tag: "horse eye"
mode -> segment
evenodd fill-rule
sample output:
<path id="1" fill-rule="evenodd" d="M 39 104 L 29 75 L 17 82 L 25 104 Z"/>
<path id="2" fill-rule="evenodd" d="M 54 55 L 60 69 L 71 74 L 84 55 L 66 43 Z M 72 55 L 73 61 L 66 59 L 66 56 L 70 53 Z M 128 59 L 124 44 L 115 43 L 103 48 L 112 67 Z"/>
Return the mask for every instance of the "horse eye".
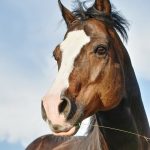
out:
<path id="1" fill-rule="evenodd" d="M 99 55 L 103 55 L 106 54 L 107 50 L 107 48 L 105 46 L 101 45 L 99 45 L 99 46 L 95 48 L 94 53 L 99 56 Z"/>

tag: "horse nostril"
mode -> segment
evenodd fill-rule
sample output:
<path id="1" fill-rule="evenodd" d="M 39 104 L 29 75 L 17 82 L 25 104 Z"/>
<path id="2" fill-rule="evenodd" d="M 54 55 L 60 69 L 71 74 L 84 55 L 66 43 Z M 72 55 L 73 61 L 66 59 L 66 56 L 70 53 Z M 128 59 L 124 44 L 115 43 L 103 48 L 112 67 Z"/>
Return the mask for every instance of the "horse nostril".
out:
<path id="1" fill-rule="evenodd" d="M 62 113 L 66 107 L 67 106 L 67 102 L 68 101 L 64 100 L 59 104 L 59 113 Z"/>
<path id="2" fill-rule="evenodd" d="M 59 113 L 64 113 L 67 117 L 68 112 L 69 113 L 71 109 L 71 104 L 70 100 L 66 97 L 62 96 L 64 97 L 61 97 L 62 102 L 60 103 L 58 107 Z"/>
<path id="3" fill-rule="evenodd" d="M 63 113 L 67 120 L 68 120 L 72 119 L 75 114 L 77 110 L 77 106 L 75 102 L 70 100 L 66 97 L 62 96 L 61 98 L 62 102 L 60 103 L 58 107 L 59 113 Z"/>

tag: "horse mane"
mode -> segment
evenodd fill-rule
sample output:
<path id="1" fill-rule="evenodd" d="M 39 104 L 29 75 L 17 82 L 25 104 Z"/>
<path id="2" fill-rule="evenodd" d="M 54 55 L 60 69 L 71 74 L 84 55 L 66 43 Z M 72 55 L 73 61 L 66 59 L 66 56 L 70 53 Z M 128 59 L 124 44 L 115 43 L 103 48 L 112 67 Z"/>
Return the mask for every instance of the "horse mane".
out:
<path id="1" fill-rule="evenodd" d="M 86 20 L 90 18 L 94 18 L 98 20 L 104 21 L 105 22 L 109 25 L 114 27 L 116 31 L 120 34 L 125 41 L 129 40 L 128 39 L 127 29 L 129 29 L 129 24 L 127 20 L 121 15 L 119 11 L 116 11 L 116 9 L 113 4 L 112 7 L 111 15 L 110 16 L 106 15 L 103 11 L 98 11 L 94 6 L 90 6 L 89 9 L 86 5 L 86 1 L 82 2 L 81 2 L 78 0 L 76 0 L 75 3 L 77 3 L 77 4 L 73 12 L 73 13 L 77 19 L 78 18 L 81 22 L 82 21 Z"/>

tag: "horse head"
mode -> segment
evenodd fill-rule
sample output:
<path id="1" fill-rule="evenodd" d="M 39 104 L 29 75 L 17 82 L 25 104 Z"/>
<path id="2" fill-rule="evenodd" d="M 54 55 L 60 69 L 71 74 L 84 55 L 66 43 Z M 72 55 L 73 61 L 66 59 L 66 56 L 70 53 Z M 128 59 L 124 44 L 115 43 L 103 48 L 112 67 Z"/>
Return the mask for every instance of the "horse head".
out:
<path id="1" fill-rule="evenodd" d="M 67 31 L 65 35 L 64 39 L 55 49 L 53 53 L 54 57 L 57 62 L 58 66 L 58 73 L 55 81 L 52 87 L 43 98 L 42 104 L 43 118 L 48 121 L 51 129 L 54 133 L 56 135 L 68 136 L 73 135 L 78 131 L 79 127 L 79 123 L 84 119 L 94 114 L 99 111 L 104 111 L 112 109 L 116 107 L 124 97 L 126 93 L 125 86 L 125 82 L 124 71 L 122 67 L 123 63 L 122 61 L 123 57 L 119 50 L 118 51 L 121 41 L 116 31 L 117 28 L 120 32 L 120 33 L 125 35 L 126 33 L 122 25 L 115 22 L 115 17 L 112 13 L 112 8 L 109 0 L 96 0 L 93 6 L 88 9 L 84 12 L 82 9 L 72 12 L 63 6 L 63 5 L 59 0 L 59 4 L 62 15 L 66 23 L 67 27 Z"/>

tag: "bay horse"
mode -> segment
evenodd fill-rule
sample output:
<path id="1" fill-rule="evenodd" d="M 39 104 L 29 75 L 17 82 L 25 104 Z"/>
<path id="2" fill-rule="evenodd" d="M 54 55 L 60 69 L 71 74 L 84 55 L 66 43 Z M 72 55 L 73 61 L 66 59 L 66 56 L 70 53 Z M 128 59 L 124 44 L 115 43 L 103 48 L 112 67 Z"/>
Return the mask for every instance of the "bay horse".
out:
<path id="1" fill-rule="evenodd" d="M 150 148 L 149 142 L 139 136 L 150 138 L 150 133 L 148 121 L 142 101 L 140 91 L 130 58 L 126 49 L 119 35 L 120 34 L 127 41 L 127 35 L 126 28 L 129 26 L 127 22 L 117 11 L 113 10 L 112 6 L 109 0 L 95 0 L 94 4 L 91 7 L 87 8 L 85 4 L 80 2 L 78 8 L 72 12 L 69 10 L 58 0 L 62 14 L 67 26 L 67 31 L 62 42 L 56 47 L 53 53 L 55 59 L 58 65 L 58 75 L 51 89 L 47 93 L 42 100 L 42 114 L 43 118 L 48 124 L 54 135 L 47 135 L 39 138 L 29 145 L 26 150 L 64 150 L 62 149 L 71 150 L 81 149 L 85 150 L 149 150 Z M 88 136 L 72 137 L 78 131 L 80 123 L 89 116 L 93 116 L 94 120 Z M 117 130 L 109 130 L 111 129 L 119 129 Z M 127 131 L 125 132 L 120 132 L 118 131 Z"/>

